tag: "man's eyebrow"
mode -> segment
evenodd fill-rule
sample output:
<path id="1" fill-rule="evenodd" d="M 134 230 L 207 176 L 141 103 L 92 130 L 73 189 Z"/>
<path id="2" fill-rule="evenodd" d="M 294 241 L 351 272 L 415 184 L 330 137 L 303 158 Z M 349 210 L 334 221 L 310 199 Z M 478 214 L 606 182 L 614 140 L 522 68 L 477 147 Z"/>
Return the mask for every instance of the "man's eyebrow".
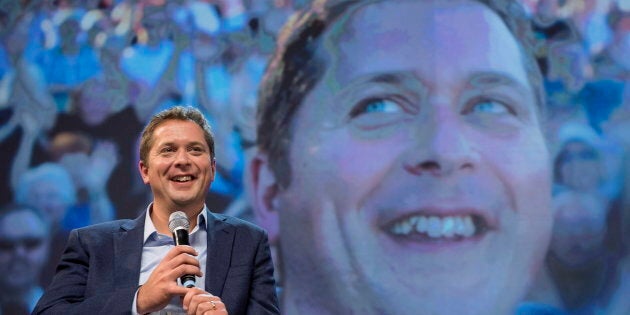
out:
<path id="1" fill-rule="evenodd" d="M 484 72 L 477 72 L 470 76 L 468 80 L 472 88 L 477 89 L 508 88 L 511 94 L 513 93 L 515 98 L 519 98 L 523 100 L 528 100 L 531 96 L 536 115 L 540 118 L 543 114 L 543 109 L 541 104 L 536 101 L 536 94 L 535 90 L 528 78 L 525 82 L 521 82 L 513 76 L 508 73 L 504 73 L 499 71 L 486 71 Z"/>
<path id="2" fill-rule="evenodd" d="M 521 89 L 526 89 L 526 86 L 520 82 L 510 75 L 499 72 L 476 72 L 470 76 L 469 81 L 472 86 L 477 87 L 485 88 L 497 86 L 509 86 Z"/>
<path id="3" fill-rule="evenodd" d="M 383 83 L 394 84 L 398 84 L 404 81 L 405 77 L 409 77 L 410 75 L 409 74 L 399 73 L 382 73 L 374 75 L 368 78 L 367 82 Z"/>
<path id="4" fill-rule="evenodd" d="M 357 86 L 368 84 L 385 84 L 395 86 L 403 86 L 419 84 L 423 86 L 422 80 L 420 79 L 411 72 L 407 71 L 401 71 L 397 72 L 392 72 L 372 73 L 363 75 L 350 81 L 343 89 L 344 90 Z"/>
<path id="5" fill-rule="evenodd" d="M 185 146 L 188 148 L 196 147 L 200 147 L 204 150 L 208 149 L 204 142 L 200 142 L 197 141 L 189 143 Z"/>
<path id="6" fill-rule="evenodd" d="M 186 143 L 185 146 L 187 146 L 187 147 L 199 145 L 203 146 L 205 143 L 206 142 L 196 141 L 191 141 L 193 142 Z M 178 145 L 174 142 L 163 142 L 165 143 L 161 143 L 157 146 L 161 147 L 170 146 L 174 146 Z"/>
<path id="7" fill-rule="evenodd" d="M 413 74 L 414 73 L 403 71 L 398 72 L 393 72 L 383 73 L 369 74 L 361 77 L 353 83 L 383 83 L 390 84 L 394 85 L 401 84 L 411 79 L 418 80 Z"/>
<path id="8" fill-rule="evenodd" d="M 196 141 L 194 141 L 187 144 L 189 146 L 200 145 L 204 145 L 204 142 Z"/>

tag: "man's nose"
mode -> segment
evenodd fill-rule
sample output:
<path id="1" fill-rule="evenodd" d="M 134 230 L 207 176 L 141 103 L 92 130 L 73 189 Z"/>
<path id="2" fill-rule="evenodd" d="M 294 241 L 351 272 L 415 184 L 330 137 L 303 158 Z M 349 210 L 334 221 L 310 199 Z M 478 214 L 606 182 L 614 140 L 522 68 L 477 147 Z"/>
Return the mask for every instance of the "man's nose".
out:
<path id="1" fill-rule="evenodd" d="M 184 149 L 180 150 L 179 149 L 175 157 L 175 165 L 181 166 L 184 165 L 189 165 L 190 163 L 190 158 L 188 150 Z"/>
<path id="2" fill-rule="evenodd" d="M 466 130 L 465 123 L 460 114 L 448 108 L 447 110 L 438 110 L 425 121 L 414 126 L 413 144 L 406 154 L 404 161 L 404 168 L 410 173 L 417 175 L 429 174 L 435 176 L 446 176 L 461 170 L 471 170 L 475 168 L 479 160 L 479 156 L 470 137 L 471 130 Z"/>

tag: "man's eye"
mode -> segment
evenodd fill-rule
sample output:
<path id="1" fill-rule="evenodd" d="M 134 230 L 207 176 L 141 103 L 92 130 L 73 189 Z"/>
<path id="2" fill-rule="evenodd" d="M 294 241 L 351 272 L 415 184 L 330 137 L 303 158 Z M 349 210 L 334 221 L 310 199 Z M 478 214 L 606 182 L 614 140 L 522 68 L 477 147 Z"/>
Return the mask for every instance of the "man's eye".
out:
<path id="1" fill-rule="evenodd" d="M 169 147 L 165 147 L 161 149 L 160 152 L 163 153 L 168 153 L 176 151 L 173 149 L 175 148 Z"/>
<path id="2" fill-rule="evenodd" d="M 496 114 L 514 114 L 513 110 L 503 103 L 499 101 L 488 99 L 481 99 L 476 101 L 475 101 L 471 107 L 468 111 L 470 113 Z"/>
<path id="3" fill-rule="evenodd" d="M 376 113 L 397 113 L 401 111 L 401 107 L 397 103 L 389 99 L 377 98 L 366 100 L 358 104 L 350 113 L 350 117 L 354 118 L 363 114 Z"/>

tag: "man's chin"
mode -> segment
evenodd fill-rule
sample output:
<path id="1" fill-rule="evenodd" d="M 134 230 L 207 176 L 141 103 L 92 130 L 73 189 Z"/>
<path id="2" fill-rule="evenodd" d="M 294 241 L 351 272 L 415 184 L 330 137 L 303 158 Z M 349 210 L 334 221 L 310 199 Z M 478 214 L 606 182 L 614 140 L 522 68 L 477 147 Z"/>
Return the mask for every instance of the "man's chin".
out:
<path id="1" fill-rule="evenodd" d="M 447 292 L 451 294 L 434 294 L 430 296 L 421 296 L 417 293 L 404 297 L 403 295 L 397 294 L 388 300 L 381 302 L 381 308 L 388 310 L 389 314 L 410 314 L 408 315 L 423 314 L 458 315 L 464 314 L 469 315 L 504 315 L 512 314 L 510 311 L 516 307 L 517 302 L 509 301 L 505 299 L 489 298 L 480 293 L 482 288 L 458 295 Z M 442 289 L 437 292 L 444 292 Z"/>

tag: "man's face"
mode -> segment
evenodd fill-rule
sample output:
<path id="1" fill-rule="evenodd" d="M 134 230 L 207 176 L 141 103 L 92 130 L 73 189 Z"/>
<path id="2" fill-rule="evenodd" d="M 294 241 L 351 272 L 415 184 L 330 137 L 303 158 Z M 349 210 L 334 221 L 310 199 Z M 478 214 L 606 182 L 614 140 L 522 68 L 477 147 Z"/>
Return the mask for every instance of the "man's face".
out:
<path id="1" fill-rule="evenodd" d="M 154 141 L 147 158 L 147 164 L 140 162 L 140 170 L 144 183 L 150 185 L 154 196 L 154 207 L 164 208 L 172 211 L 192 209 L 199 210 L 204 204 L 206 194 L 215 174 L 215 164 L 204 136 L 203 130 L 195 122 L 178 120 L 170 120 L 164 122 L 155 129 L 153 136 Z"/>
<path id="2" fill-rule="evenodd" d="M 551 227 L 549 158 L 532 91 L 514 38 L 497 16 L 481 5 L 469 1 L 384 2 L 367 6 L 356 12 L 337 36 L 326 37 L 335 51 L 325 52 L 330 58 L 325 76 L 306 97 L 294 120 L 289 159 L 293 175 L 289 187 L 277 193 L 271 215 L 279 215 L 279 234 L 284 268 L 285 302 L 313 296 L 317 299 L 312 305 L 327 305 L 341 313 L 350 313 L 349 308 L 369 313 L 406 314 L 459 314 L 506 314 L 525 291 L 528 283 L 541 261 L 547 246 Z"/>
<path id="3" fill-rule="evenodd" d="M 0 287 L 6 290 L 14 290 L 18 291 L 27 289 L 38 284 L 40 273 L 48 258 L 49 248 L 47 229 L 43 221 L 34 214 L 27 210 L 10 213 L 0 220 Z"/>

